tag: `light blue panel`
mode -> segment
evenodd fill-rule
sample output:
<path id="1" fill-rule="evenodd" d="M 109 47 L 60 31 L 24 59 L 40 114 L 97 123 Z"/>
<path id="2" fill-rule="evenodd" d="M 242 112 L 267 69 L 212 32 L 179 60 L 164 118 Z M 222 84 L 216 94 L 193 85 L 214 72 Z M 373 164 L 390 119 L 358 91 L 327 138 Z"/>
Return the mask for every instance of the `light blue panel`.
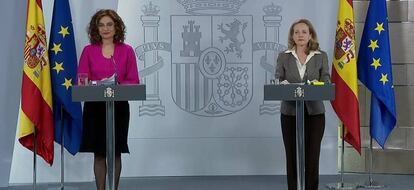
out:
<path id="1" fill-rule="evenodd" d="M 5 0 L 1 2 L 0 11 L 0 17 L 3 18 L 2 23 L 3 26 L 0 33 L 0 40 L 2 44 L 0 47 L 0 65 L 2 69 L 0 69 L 0 151 L 0 187 L 7 187 L 9 180 L 9 174 L 12 161 L 13 147 L 16 129 L 21 85 L 23 58 L 23 51 L 25 31 L 25 20 L 26 16 L 24 13 L 26 9 L 26 1 Z"/>
<path id="2" fill-rule="evenodd" d="M 285 170 L 284 162 L 285 156 L 281 138 L 273 138 L 174 138 L 152 139 L 129 139 L 131 154 L 123 156 L 124 164 L 128 166 L 123 168 L 123 176 L 127 177 L 138 176 L 165 176 L 220 175 L 260 175 L 283 174 Z"/>
<path id="3" fill-rule="evenodd" d="M 129 139 L 131 153 L 123 156 L 124 165 L 123 174 L 124 177 L 146 176 L 165 176 L 220 175 L 285 175 L 285 156 L 282 138 L 278 137 L 271 137 L 267 138 L 173 138 L 151 139 Z M 320 174 L 333 174 L 337 173 L 337 153 L 331 150 L 337 148 L 337 138 L 333 137 L 324 137 L 321 150 L 320 163 Z"/>
<path id="4" fill-rule="evenodd" d="M 119 2 L 118 10 L 127 27 L 127 42 L 134 47 L 137 55 L 141 81 L 147 85 L 148 101 L 131 103 L 131 123 L 129 137 L 129 142 L 138 155 L 132 152 L 129 159 L 135 164 L 127 176 L 142 175 L 231 175 L 284 174 L 284 155 L 279 157 L 274 155 L 284 148 L 281 139 L 279 102 L 263 102 L 263 85 L 268 84 L 273 75 L 277 54 L 287 46 L 288 32 L 290 25 L 299 18 L 309 18 L 315 26 L 318 33 L 322 49 L 331 55 L 335 33 L 337 2 L 325 0 L 321 1 L 297 0 L 286 1 L 278 0 L 268 0 L 260 1 L 250 0 L 232 1 L 232 6 L 194 1 L 178 0 L 140 1 L 127 0 Z M 326 102 L 326 128 L 322 154 L 324 163 L 332 163 L 322 170 L 323 173 L 336 173 L 336 157 L 337 119 L 331 108 L 330 102 Z M 227 162 L 219 167 L 211 164 L 211 160 L 215 163 Z M 161 162 L 156 160 L 161 160 L 171 164 L 159 166 Z M 147 172 L 146 167 L 155 168 Z M 201 160 L 197 165 L 191 164 Z M 212 155 L 212 159 L 204 160 Z"/>
<path id="5" fill-rule="evenodd" d="M 287 32 L 291 23 L 300 18 L 309 18 L 314 24 L 320 26 L 317 30 L 321 39 L 321 46 L 329 52 L 334 43 L 324 38 L 334 38 L 335 22 L 337 5 L 328 1 L 323 3 L 315 2 L 309 7 L 307 1 L 300 0 L 286 1 L 240 1 L 240 7 L 232 9 L 220 9 L 214 6 L 195 9 L 188 8 L 186 1 L 130 1 L 126 0 L 119 3 L 119 11 L 127 27 L 127 42 L 136 48 L 136 53 L 139 58 L 138 63 L 142 81 L 147 84 L 147 90 L 154 92 L 146 102 L 136 102 L 132 104 L 132 112 L 130 138 L 151 137 L 213 137 L 217 136 L 226 137 L 256 137 L 281 136 L 278 126 L 279 121 L 278 102 L 263 102 L 263 85 L 268 83 L 273 76 L 273 66 L 276 60 L 275 54 L 287 47 Z M 184 56 L 179 54 L 185 49 L 184 38 L 190 38 L 196 43 L 197 39 L 191 35 L 201 32 L 199 39 L 200 47 L 192 50 L 214 54 L 215 50 L 219 52 L 217 57 L 224 55 L 225 63 L 222 62 L 208 74 L 206 70 L 201 68 L 202 55 Z M 336 116 L 332 111 L 330 104 L 326 101 L 327 115 L 327 126 L 337 126 Z M 321 20 L 315 16 L 316 6 L 324 8 L 318 10 L 318 14 L 329 20 L 333 27 L 327 26 L 327 19 Z M 337 136 L 336 130 L 328 130 L 326 136 Z M 231 24 L 239 25 L 234 27 L 234 35 L 229 32 Z M 235 47 L 232 53 L 226 51 L 231 47 Z M 224 67 L 228 70 L 222 72 L 219 68 Z M 244 73 L 235 69 L 247 69 Z M 242 52 L 242 57 L 237 56 L 237 52 Z M 233 74 L 234 78 L 224 78 Z M 222 23 L 224 28 L 219 29 Z M 193 28 L 194 32 L 188 32 Z"/>

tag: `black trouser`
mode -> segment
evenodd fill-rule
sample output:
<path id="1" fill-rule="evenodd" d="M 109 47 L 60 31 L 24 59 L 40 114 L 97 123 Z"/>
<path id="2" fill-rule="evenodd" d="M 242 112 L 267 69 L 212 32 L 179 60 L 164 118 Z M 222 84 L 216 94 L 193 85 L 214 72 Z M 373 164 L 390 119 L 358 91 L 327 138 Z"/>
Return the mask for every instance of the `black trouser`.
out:
<path id="1" fill-rule="evenodd" d="M 305 109 L 305 154 L 305 190 L 318 190 L 319 172 L 319 163 L 320 151 L 321 143 L 325 127 L 325 114 L 313 115 L 309 115 Z M 297 190 L 297 181 L 296 158 L 296 116 L 290 116 L 281 114 L 281 122 L 283 138 L 285 148 L 286 156 L 286 166 L 287 172 L 288 190 Z"/>

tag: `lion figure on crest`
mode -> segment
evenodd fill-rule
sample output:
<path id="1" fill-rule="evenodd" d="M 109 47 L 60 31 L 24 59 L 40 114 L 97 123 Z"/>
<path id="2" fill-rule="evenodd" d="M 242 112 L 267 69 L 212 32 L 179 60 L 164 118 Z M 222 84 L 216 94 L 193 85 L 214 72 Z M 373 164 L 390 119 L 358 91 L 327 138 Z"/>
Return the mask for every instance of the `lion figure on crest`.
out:
<path id="1" fill-rule="evenodd" d="M 224 40 L 230 40 L 230 42 L 228 46 L 224 50 L 227 54 L 231 52 L 236 52 L 237 57 L 241 58 L 242 57 L 242 53 L 243 51 L 241 47 L 246 41 L 245 35 L 244 32 L 247 26 L 247 22 L 243 23 L 236 19 L 231 23 L 229 24 L 225 24 L 225 26 L 229 29 L 225 29 L 225 28 L 222 23 L 218 25 L 218 30 L 219 30 L 226 36 L 219 36 L 219 40 L 222 44 Z M 242 39 L 241 42 L 238 38 L 238 37 L 241 32 Z"/>

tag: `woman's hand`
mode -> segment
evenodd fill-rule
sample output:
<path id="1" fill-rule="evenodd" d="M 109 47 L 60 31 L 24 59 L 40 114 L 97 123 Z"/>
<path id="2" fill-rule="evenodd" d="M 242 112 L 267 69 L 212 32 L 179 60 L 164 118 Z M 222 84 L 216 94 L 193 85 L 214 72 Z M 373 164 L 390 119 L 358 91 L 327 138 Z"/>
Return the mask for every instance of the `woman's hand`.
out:
<path id="1" fill-rule="evenodd" d="M 284 80 L 279 83 L 281 84 L 285 84 L 283 85 L 290 84 L 287 80 L 286 80 Z"/>
<path id="2" fill-rule="evenodd" d="M 315 82 L 319 82 L 319 81 L 315 79 L 309 82 L 311 82 L 311 83 Z"/>

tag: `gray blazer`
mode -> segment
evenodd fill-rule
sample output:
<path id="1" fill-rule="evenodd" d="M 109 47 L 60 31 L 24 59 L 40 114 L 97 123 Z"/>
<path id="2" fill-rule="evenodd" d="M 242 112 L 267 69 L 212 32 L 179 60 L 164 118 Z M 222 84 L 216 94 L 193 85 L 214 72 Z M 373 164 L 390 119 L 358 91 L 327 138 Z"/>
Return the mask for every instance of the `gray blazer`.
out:
<path id="1" fill-rule="evenodd" d="M 327 53 L 320 50 L 321 54 L 315 54 L 306 64 L 306 71 L 302 81 L 300 77 L 299 71 L 296 64 L 296 59 L 292 53 L 282 52 L 278 55 L 276 70 L 275 75 L 275 79 L 279 79 L 279 81 L 287 80 L 290 83 L 299 83 L 304 82 L 307 80 L 311 81 L 314 80 L 322 81 L 326 83 L 330 83 L 330 77 L 328 63 Z M 310 116 L 324 113 L 325 111 L 324 105 L 322 101 L 305 101 L 305 105 Z M 282 101 L 281 108 L 281 113 L 285 115 L 296 115 L 296 106 L 295 101 Z"/>

